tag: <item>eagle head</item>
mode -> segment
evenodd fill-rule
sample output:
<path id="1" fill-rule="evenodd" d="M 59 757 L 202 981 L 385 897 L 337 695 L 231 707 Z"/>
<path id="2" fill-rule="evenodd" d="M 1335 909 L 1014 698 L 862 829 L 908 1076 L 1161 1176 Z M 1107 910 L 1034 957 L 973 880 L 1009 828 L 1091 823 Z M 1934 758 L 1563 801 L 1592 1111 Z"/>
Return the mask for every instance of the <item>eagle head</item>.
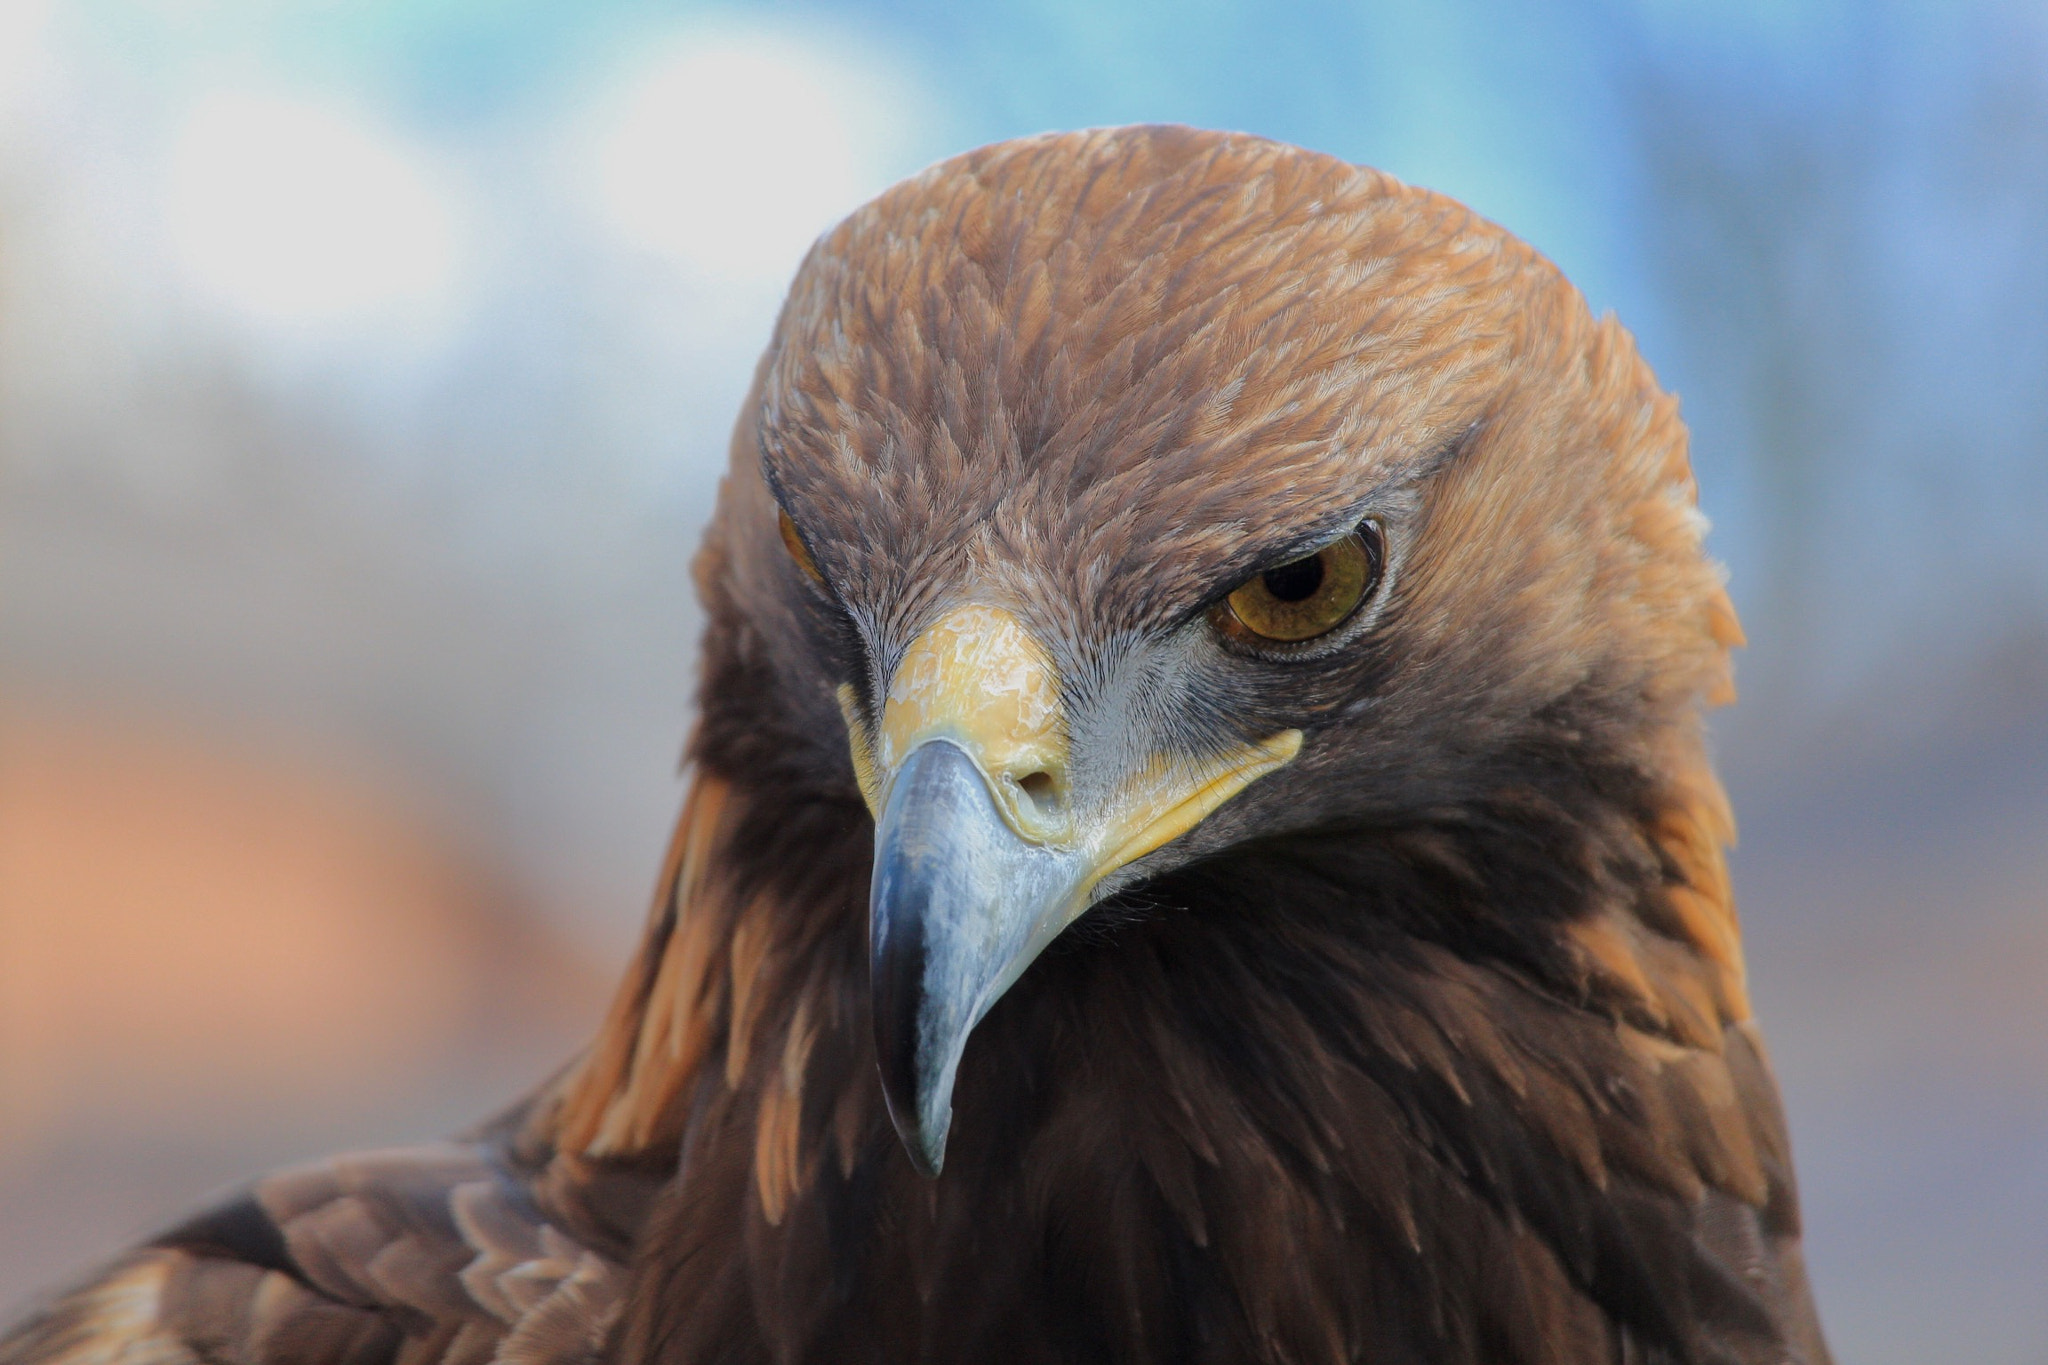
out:
<path id="1" fill-rule="evenodd" d="M 1375 172 L 1254 137 L 1151 126 L 1025 138 L 941 163 L 862 208 L 816 243 L 796 278 L 738 427 L 733 465 L 699 572 L 712 620 L 705 714 L 789 790 L 860 799 L 874 820 L 867 936 L 874 1040 L 890 1116 L 917 1166 L 941 1168 L 961 1054 L 978 1023 L 1048 946 L 1097 906 L 1175 914 L 1175 875 L 1247 878 L 1246 915 L 1370 855 L 1390 875 L 1472 881 L 1471 914 L 1422 927 L 1598 988 L 1600 975 L 1630 977 L 1625 953 L 1585 932 L 1584 896 L 1688 857 L 1642 835 L 1676 782 L 1719 802 L 1699 753 L 1699 706 L 1724 689 L 1736 626 L 1703 540 L 1681 421 L 1630 342 L 1533 249 L 1453 202 Z M 1720 992 L 1741 989 L 1731 936 Z"/>

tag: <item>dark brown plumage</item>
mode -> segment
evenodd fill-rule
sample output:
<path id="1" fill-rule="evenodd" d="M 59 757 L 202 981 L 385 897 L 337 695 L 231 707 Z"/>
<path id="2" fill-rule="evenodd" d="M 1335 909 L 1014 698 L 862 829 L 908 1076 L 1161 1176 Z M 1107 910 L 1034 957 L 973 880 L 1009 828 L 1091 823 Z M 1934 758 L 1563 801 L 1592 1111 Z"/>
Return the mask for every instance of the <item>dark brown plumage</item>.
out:
<path id="1" fill-rule="evenodd" d="M 3 1365 L 751 1361 L 1821 1362 L 1782 1118 L 1749 1007 L 1723 856 L 1732 824 L 1703 748 L 1700 708 L 1724 697 L 1737 624 L 1701 542 L 1682 425 L 1627 338 L 1527 247 L 1449 201 L 1333 160 L 1251 138 L 1151 127 L 1024 139 L 949 161 L 884 195 L 819 242 L 798 277 L 746 407 L 697 578 L 710 614 L 691 790 L 646 938 L 591 1052 L 503 1119 L 461 1142 L 287 1174 L 135 1252 L 0 1344 Z M 1220 629 L 1234 587 L 1351 536 L 1358 599 L 1302 644 Z"/>

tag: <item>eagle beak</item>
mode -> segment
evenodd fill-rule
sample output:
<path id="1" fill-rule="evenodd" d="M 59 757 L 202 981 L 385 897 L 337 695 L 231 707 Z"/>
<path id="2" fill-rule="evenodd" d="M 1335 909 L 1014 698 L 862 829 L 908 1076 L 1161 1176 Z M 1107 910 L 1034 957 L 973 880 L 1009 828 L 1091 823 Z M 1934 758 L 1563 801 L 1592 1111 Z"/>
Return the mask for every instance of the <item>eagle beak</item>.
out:
<path id="1" fill-rule="evenodd" d="M 915 1166 L 935 1176 L 943 1163 L 957 1069 L 972 1029 L 1045 947 L 1090 905 L 1109 874 L 1191 829 L 1253 780 L 1287 763 L 1299 751 L 1302 735 L 1293 729 L 1194 763 L 1156 759 L 1131 772 L 1076 774 L 1069 752 L 1056 674 L 1046 653 L 1008 612 L 979 605 L 958 608 L 915 640 L 894 672 L 879 727 L 869 726 L 851 689 L 841 691 L 857 772 L 877 825 L 870 903 L 871 990 L 878 1059 L 889 1112 Z"/>
<path id="2" fill-rule="evenodd" d="M 939 1172 L 951 1119 L 951 1094 L 967 1036 L 988 1009 L 1063 926 L 1082 871 L 1078 859 L 1069 851 L 1034 845 L 1017 835 L 998 812 L 983 775 L 966 749 L 943 737 L 917 746 L 900 766 L 878 827 L 870 906 L 871 992 L 879 1064 L 890 1114 L 914 1163 L 929 1176 Z"/>

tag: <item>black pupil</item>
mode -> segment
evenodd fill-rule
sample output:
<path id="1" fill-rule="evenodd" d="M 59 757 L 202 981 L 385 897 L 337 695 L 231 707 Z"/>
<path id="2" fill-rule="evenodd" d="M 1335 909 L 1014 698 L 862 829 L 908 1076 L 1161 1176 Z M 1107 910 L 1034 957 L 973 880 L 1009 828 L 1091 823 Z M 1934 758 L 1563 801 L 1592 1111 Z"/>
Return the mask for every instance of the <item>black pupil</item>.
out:
<path id="1" fill-rule="evenodd" d="M 1292 603 L 1307 600 L 1318 590 L 1324 579 L 1325 573 L 1321 555 L 1317 554 L 1267 571 L 1262 574 L 1262 580 L 1268 592 L 1278 601 Z"/>

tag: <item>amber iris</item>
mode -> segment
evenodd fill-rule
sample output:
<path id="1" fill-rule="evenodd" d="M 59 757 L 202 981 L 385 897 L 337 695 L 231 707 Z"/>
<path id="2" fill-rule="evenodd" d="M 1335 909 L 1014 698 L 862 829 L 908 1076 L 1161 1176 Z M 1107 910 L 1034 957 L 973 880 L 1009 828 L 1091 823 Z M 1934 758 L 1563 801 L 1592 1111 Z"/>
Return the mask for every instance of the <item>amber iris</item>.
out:
<path id="1" fill-rule="evenodd" d="M 1261 571 L 1234 590 L 1215 611 L 1218 627 L 1242 638 L 1289 643 L 1302 642 L 1324 634 L 1348 619 L 1376 585 L 1382 568 L 1378 530 L 1370 524 L 1306 557 Z"/>
<path id="2" fill-rule="evenodd" d="M 790 556 L 810 579 L 822 585 L 825 581 L 811 554 L 801 538 L 793 521 L 786 511 L 778 510 L 778 525 L 781 538 Z"/>

